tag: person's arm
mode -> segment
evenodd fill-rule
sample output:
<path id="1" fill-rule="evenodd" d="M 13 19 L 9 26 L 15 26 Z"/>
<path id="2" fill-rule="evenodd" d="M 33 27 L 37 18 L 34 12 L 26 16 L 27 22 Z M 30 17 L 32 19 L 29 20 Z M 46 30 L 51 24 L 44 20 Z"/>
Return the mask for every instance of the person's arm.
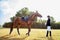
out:
<path id="1" fill-rule="evenodd" d="M 45 24 L 46 28 L 47 26 L 47 21 Z"/>

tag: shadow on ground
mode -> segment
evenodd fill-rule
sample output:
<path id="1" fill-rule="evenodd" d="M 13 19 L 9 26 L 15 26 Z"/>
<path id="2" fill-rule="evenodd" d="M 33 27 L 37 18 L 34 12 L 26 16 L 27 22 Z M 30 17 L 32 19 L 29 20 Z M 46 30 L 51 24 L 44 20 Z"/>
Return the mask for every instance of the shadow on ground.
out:
<path id="1" fill-rule="evenodd" d="M 51 37 L 47 37 L 48 40 L 55 40 Z"/>
<path id="2" fill-rule="evenodd" d="M 1 40 L 25 40 L 25 38 L 29 37 L 27 36 L 21 38 L 17 38 L 13 36 L 17 36 L 16 35 L 12 36 L 8 35 L 3 35 L 5 36 L 1 36 L 0 39 Z M 12 38 L 11 39 L 11 37 L 12 37 Z"/>
<path id="3" fill-rule="evenodd" d="M 21 36 L 17 37 L 14 37 L 18 35 L 3 35 L 5 36 L 1 36 L 0 39 L 1 40 L 24 40 L 29 36 L 19 37 Z M 53 38 L 52 37 L 37 37 L 39 38 L 29 39 L 32 40 L 40 40 L 44 39 L 45 40 L 47 38 L 47 40 L 53 40 Z"/>

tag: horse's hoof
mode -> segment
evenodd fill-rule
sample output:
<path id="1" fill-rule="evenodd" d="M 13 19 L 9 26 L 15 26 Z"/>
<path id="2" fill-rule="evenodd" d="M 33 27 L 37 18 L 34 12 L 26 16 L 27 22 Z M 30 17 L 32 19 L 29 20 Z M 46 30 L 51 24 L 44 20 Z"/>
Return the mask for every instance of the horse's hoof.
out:
<path id="1" fill-rule="evenodd" d="M 20 34 L 21 33 L 17 34 L 20 35 Z"/>
<path id="2" fill-rule="evenodd" d="M 30 36 L 29 33 L 26 33 L 26 35 Z"/>
<path id="3" fill-rule="evenodd" d="M 27 35 L 30 36 L 30 34 Z"/>
<path id="4" fill-rule="evenodd" d="M 27 32 L 26 35 L 28 34 Z"/>
<path id="5" fill-rule="evenodd" d="M 20 35 L 20 34 L 19 33 L 19 35 Z"/>
<path id="6" fill-rule="evenodd" d="M 8 34 L 11 35 L 11 33 Z"/>

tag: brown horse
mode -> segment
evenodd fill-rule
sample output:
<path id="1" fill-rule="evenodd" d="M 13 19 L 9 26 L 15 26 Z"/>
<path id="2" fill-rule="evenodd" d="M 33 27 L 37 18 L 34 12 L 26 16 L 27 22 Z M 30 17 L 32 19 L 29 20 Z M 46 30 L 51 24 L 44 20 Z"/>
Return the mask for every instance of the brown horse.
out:
<path id="1" fill-rule="evenodd" d="M 13 26 L 10 30 L 10 35 L 13 30 L 13 27 L 15 27 L 17 27 L 17 31 L 20 36 L 19 29 L 19 27 L 24 26 L 24 27 L 27 26 L 28 28 L 28 33 L 27 32 L 26 35 L 28 34 L 28 37 L 29 35 L 31 30 L 31 26 L 33 23 L 34 18 L 38 16 L 38 17 L 42 17 L 41 13 L 40 15 L 37 11 L 29 17 L 27 22 L 22 20 L 21 17 L 17 17 L 14 19 Z"/>

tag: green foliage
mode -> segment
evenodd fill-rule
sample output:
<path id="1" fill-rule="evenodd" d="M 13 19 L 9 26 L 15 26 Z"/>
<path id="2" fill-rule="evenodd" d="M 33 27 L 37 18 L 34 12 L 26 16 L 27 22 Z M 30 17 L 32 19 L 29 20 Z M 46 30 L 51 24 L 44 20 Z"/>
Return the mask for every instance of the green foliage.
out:
<path id="1" fill-rule="evenodd" d="M 0 27 L 1 28 L 2 28 L 1 24 Z"/>
<path id="2" fill-rule="evenodd" d="M 17 12 L 16 16 L 18 16 L 22 17 L 23 16 L 27 16 L 29 13 L 29 9 L 26 7 L 23 8 Z"/>
<path id="3" fill-rule="evenodd" d="M 21 17 L 23 15 L 21 13 L 17 12 L 18 13 L 14 16 L 18 16 Z"/>
<path id="4" fill-rule="evenodd" d="M 38 23 L 34 22 L 31 28 L 41 28 L 45 29 L 46 28 L 44 20 L 42 23 Z M 58 23 L 51 24 L 52 29 L 60 29 L 60 22 L 56 22 Z M 2 26 L 8 28 L 12 27 L 12 22 L 7 22 L 9 23 L 6 23 Z M 23 26 L 22 28 L 24 28 Z M 26 28 L 26 27 L 25 26 L 25 28 Z"/>
<path id="5" fill-rule="evenodd" d="M 9 23 L 4 23 L 3 26 L 4 28 L 8 28 L 12 27 L 12 22 L 7 22 Z"/>
<path id="6" fill-rule="evenodd" d="M 17 12 L 15 16 L 24 17 L 22 16 L 26 17 L 24 16 L 30 16 L 35 12 L 30 12 L 28 8 L 26 7 L 23 8 Z M 14 16 L 10 18 L 13 23 L 14 18 Z M 37 21 L 37 17 L 33 20 Z"/>
<path id="7" fill-rule="evenodd" d="M 5 23 L 3 26 L 4 27 L 11 27 L 12 25 L 13 20 L 14 21 L 15 16 L 20 16 L 18 17 L 27 16 L 29 15 L 30 16 L 35 12 L 29 11 L 30 10 L 26 7 L 23 8 L 16 13 L 16 15 L 10 18 L 12 22 Z M 34 22 L 32 26 L 32 28 L 46 28 L 45 24 L 46 22 L 46 20 L 42 20 L 40 19 L 37 23 L 37 16 L 34 20 Z M 60 22 L 57 22 L 57 24 L 52 16 L 51 18 L 51 25 L 53 29 L 60 29 Z"/>
<path id="8" fill-rule="evenodd" d="M 10 18 L 13 23 L 14 20 L 14 16 Z"/>
<path id="9" fill-rule="evenodd" d="M 54 17 L 51 17 L 51 23 L 55 23 Z"/>
<path id="10" fill-rule="evenodd" d="M 60 22 L 56 22 L 58 23 L 55 23 L 55 29 L 58 29 L 56 28 L 60 29 Z"/>

